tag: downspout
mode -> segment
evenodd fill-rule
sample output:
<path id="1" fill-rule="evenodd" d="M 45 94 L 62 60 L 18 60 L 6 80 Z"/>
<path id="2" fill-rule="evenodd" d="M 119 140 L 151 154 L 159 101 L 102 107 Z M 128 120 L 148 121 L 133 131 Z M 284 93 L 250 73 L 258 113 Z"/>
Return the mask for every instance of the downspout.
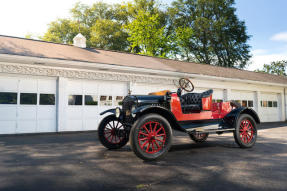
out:
<path id="1" fill-rule="evenodd" d="M 286 96 L 286 92 L 287 94 L 286 89 L 285 87 L 284 90 L 284 100 L 285 114 L 285 121 L 287 121 L 287 103 L 286 100 L 287 102 Z"/>

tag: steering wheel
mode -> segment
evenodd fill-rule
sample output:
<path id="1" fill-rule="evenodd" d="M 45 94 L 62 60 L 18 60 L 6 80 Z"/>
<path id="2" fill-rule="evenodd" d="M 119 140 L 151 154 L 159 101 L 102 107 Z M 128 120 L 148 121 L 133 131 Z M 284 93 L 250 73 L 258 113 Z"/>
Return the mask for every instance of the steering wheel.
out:
<path id="1" fill-rule="evenodd" d="M 187 92 L 192 92 L 194 90 L 194 86 L 192 82 L 187 78 L 180 78 L 179 80 L 179 84 L 180 88 L 181 88 Z"/>

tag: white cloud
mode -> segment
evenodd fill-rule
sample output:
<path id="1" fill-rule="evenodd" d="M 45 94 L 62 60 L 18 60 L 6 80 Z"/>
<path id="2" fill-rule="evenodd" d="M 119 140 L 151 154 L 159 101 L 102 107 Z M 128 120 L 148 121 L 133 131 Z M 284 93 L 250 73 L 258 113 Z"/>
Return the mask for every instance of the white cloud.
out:
<path id="1" fill-rule="evenodd" d="M 67 18 L 70 14 L 70 10 L 79 0 L 51 0 L 48 1 L 30 0 L 21 1 L 17 0 L 12 0 L 6 1 L 2 0 L 0 7 L 0 24 L 1 22 L 0 31 L 0 35 L 4 35 L 24 37 L 28 33 L 32 33 L 38 35 L 43 35 L 47 29 L 50 22 L 55 20 L 58 18 Z M 80 0 L 81 3 L 89 4 L 89 5 L 96 2 L 96 0 Z M 103 2 L 112 3 L 118 3 L 123 0 L 102 0 Z"/>
<path id="2" fill-rule="evenodd" d="M 287 42 L 287 32 L 280 32 L 282 33 L 278 33 L 272 36 L 271 39 L 271 40 L 276 41 L 282 41 Z"/>
<path id="3" fill-rule="evenodd" d="M 265 49 L 256 49 L 251 52 L 253 56 L 254 55 L 258 55 L 265 54 L 267 53 L 267 50 Z"/>
<path id="4" fill-rule="evenodd" d="M 253 71 L 257 69 L 262 69 L 264 64 L 269 64 L 273 61 L 276 61 L 287 60 L 287 52 L 281 52 L 283 53 L 271 54 L 254 54 L 251 59 L 251 63 L 247 69 Z"/>

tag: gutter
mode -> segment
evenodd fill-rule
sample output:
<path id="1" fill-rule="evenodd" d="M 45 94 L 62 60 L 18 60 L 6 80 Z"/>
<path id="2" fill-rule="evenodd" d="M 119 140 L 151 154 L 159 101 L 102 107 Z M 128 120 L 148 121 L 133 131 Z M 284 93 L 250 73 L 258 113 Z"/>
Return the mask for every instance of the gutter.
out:
<path id="1" fill-rule="evenodd" d="M 113 64 L 95 63 L 80 61 L 63 60 L 59 59 L 43 58 L 24 56 L 5 54 L 0 54 L 0 61 L 12 63 L 17 63 L 38 65 L 45 66 L 67 68 L 71 69 L 73 68 L 82 67 L 82 69 L 97 70 L 102 70 L 114 72 L 129 72 L 129 73 L 133 72 L 150 75 L 163 75 L 173 77 L 187 77 L 201 79 L 206 80 L 213 80 L 233 82 L 247 83 L 254 84 L 267 85 L 283 87 L 287 87 L 287 83 L 277 83 L 257 81 L 250 80 L 246 80 L 235 78 L 230 78 L 213 76 L 198 74 L 186 73 L 182 72 L 178 72 L 163 70 L 159 70 L 143 68 L 138 67 L 122 66 Z"/>
<path id="2" fill-rule="evenodd" d="M 284 108 L 285 112 L 285 121 L 287 121 L 287 100 L 286 96 L 287 92 L 286 93 L 286 88 L 284 88 L 284 104 L 282 104 L 286 107 Z"/>

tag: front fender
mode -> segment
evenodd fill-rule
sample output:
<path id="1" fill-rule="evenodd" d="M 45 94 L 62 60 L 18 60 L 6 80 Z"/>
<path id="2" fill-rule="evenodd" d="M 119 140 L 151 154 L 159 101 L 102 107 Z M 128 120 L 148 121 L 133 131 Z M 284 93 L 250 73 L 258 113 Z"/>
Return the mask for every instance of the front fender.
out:
<path id="1" fill-rule="evenodd" d="M 221 121 L 220 126 L 222 126 L 224 128 L 235 128 L 235 126 L 240 115 L 243 114 L 248 114 L 253 117 L 253 118 L 257 124 L 260 124 L 260 120 L 257 114 L 253 109 L 244 107 L 240 107 L 233 110 L 224 117 Z"/>
<path id="2" fill-rule="evenodd" d="M 108 109 L 108 110 L 101 112 L 100 115 L 103 115 L 107 113 L 113 113 L 115 116 L 116 112 L 116 109 Z"/>

